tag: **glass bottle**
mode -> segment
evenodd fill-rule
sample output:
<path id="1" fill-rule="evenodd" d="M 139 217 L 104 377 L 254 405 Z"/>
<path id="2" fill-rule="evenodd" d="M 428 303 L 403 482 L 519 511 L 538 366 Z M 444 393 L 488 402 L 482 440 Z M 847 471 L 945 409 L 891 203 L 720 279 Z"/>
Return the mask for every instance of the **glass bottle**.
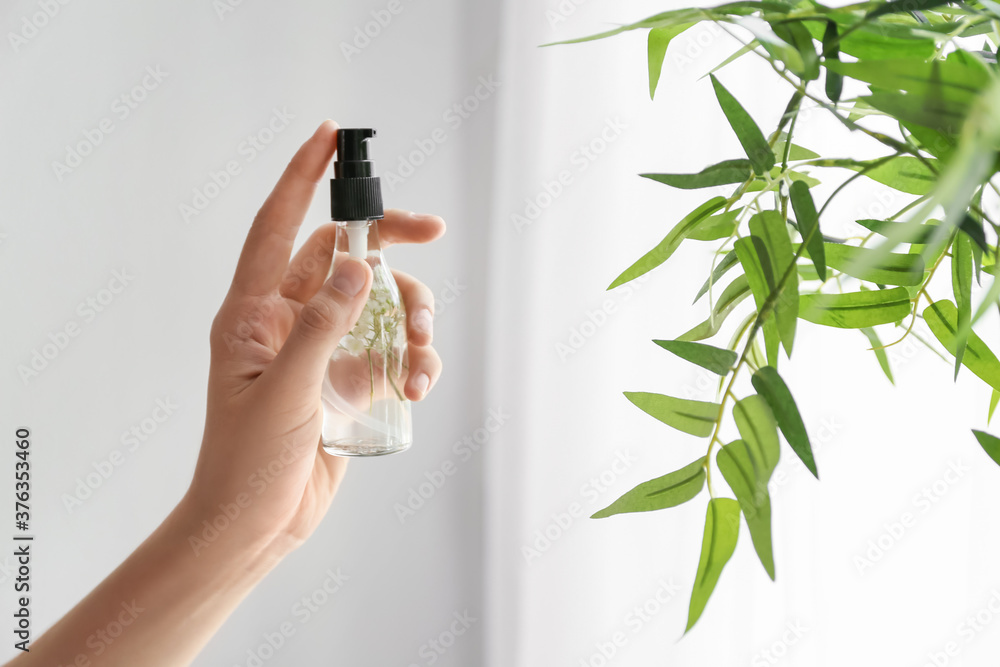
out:
<path id="1" fill-rule="evenodd" d="M 367 140 L 375 135 L 374 130 L 339 129 L 338 134 L 338 155 L 331 187 L 333 219 L 338 223 L 331 274 L 349 256 L 367 261 L 373 270 L 372 288 L 362 313 L 353 330 L 342 339 L 330 359 L 322 393 L 324 416 L 322 442 L 326 453 L 343 456 L 375 456 L 404 451 L 412 444 L 411 404 L 403 394 L 407 373 L 407 347 L 405 311 L 398 287 L 384 259 L 378 231 L 378 221 L 382 216 L 380 187 L 367 151 Z"/>

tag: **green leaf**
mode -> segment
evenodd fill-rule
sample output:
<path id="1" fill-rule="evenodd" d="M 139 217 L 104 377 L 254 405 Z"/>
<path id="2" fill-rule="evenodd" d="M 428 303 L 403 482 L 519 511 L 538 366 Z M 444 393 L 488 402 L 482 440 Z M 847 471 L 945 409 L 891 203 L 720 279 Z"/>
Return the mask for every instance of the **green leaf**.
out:
<path id="1" fill-rule="evenodd" d="M 918 143 L 921 148 L 935 157 L 944 160 L 949 160 L 957 144 L 957 140 L 955 136 L 906 121 L 900 123 L 912 136 Z"/>
<path id="2" fill-rule="evenodd" d="M 769 172 L 775 164 L 775 157 L 763 134 L 757 125 L 742 106 L 714 76 L 710 76 L 719 103 L 752 164 L 753 171 L 759 175 Z"/>
<path id="3" fill-rule="evenodd" d="M 987 423 L 990 423 L 997 406 L 998 402 L 1000 402 L 1000 390 L 994 389 L 992 392 L 991 397 L 990 404 L 988 412 L 988 418 Z"/>
<path id="4" fill-rule="evenodd" d="M 972 432 L 981 446 L 994 462 L 1000 465 L 1000 439 L 988 433 L 974 429 Z"/>
<path id="5" fill-rule="evenodd" d="M 926 266 L 934 266 L 943 255 L 948 250 L 953 233 L 949 233 L 948 227 L 942 227 L 940 232 L 941 236 L 935 240 L 934 238 L 929 239 L 927 244 L 912 244 L 910 247 L 910 253 L 920 255 L 923 259 Z M 916 289 L 912 287 L 909 289 Z"/>
<path id="6" fill-rule="evenodd" d="M 972 242 L 973 264 L 977 284 L 981 285 L 981 267 L 984 255 L 990 255 L 994 253 L 985 236 L 984 221 L 981 212 L 983 208 L 983 197 L 986 187 L 985 185 L 978 190 L 970 203 L 970 207 L 961 220 L 959 227 L 960 233 L 967 234 Z"/>
<path id="7" fill-rule="evenodd" d="M 599 33 L 587 36 L 543 45 L 548 46 L 586 42 L 602 39 L 633 30 L 667 27 L 684 23 L 694 23 L 706 20 L 723 20 L 729 17 L 748 15 L 759 11 L 766 6 L 785 8 L 774 2 L 760 2 L 755 0 L 731 2 L 707 9 L 693 8 L 678 9 L 662 12 L 639 21 Z"/>
<path id="8" fill-rule="evenodd" d="M 761 395 L 752 395 L 734 403 L 733 415 L 742 439 L 746 442 L 755 463 L 755 473 L 757 478 L 765 483 L 769 481 L 779 459 L 780 451 L 776 421 L 766 400 Z"/>
<path id="9" fill-rule="evenodd" d="M 750 286 L 754 294 L 759 310 L 764 306 L 764 302 L 774 289 L 775 280 L 771 262 L 766 245 L 760 237 L 752 235 L 738 239 L 734 244 L 734 249 L 747 275 Z"/>
<path id="10" fill-rule="evenodd" d="M 835 21 L 827 21 L 822 39 L 824 63 L 839 62 L 840 56 L 838 27 Z M 835 104 L 840 100 L 843 84 L 843 76 L 828 66 L 825 77 L 825 91 L 829 100 Z"/>
<path id="11" fill-rule="evenodd" d="M 812 37 L 801 21 L 789 21 L 785 22 L 773 21 L 770 24 L 776 35 L 784 41 L 795 47 L 799 54 L 802 64 L 801 71 L 794 72 L 805 81 L 817 79 L 819 75 L 819 60 L 814 46 Z"/>
<path id="12" fill-rule="evenodd" d="M 882 250 L 826 242 L 824 250 L 827 265 L 859 279 L 882 285 L 916 286 L 923 282 L 925 266 L 923 259 L 919 254 L 901 253 L 889 253 Z"/>
<path id="13" fill-rule="evenodd" d="M 826 263 L 823 238 L 819 228 L 819 220 L 809 188 L 805 183 L 796 182 L 791 185 L 789 193 L 799 230 L 809 256 L 815 266 L 818 277 L 821 281 L 826 281 Z"/>
<path id="14" fill-rule="evenodd" d="M 848 116 L 848 120 L 855 122 L 868 116 L 885 116 L 884 113 L 871 107 L 862 99 L 855 98 L 850 104 L 851 111 Z"/>
<path id="15" fill-rule="evenodd" d="M 903 93 L 878 90 L 867 96 L 859 98 L 865 101 L 872 107 L 884 112 L 899 121 L 913 123 L 950 135 L 956 135 L 963 124 L 968 110 L 965 105 L 944 99 L 921 98 Z"/>
<path id="16" fill-rule="evenodd" d="M 718 332 L 725 320 L 735 307 L 752 292 L 745 275 L 740 275 L 729 284 L 723 292 L 716 304 L 709 318 L 676 339 L 681 340 L 696 341 L 714 336 Z"/>
<path id="17" fill-rule="evenodd" d="M 726 481 L 734 493 L 746 520 L 755 550 L 769 577 L 774 581 L 775 575 L 771 529 L 771 506 L 767 483 L 757 479 L 754 472 L 754 464 L 749 449 L 744 441 L 737 440 L 719 449 L 717 456 L 717 464 Z"/>
<path id="18" fill-rule="evenodd" d="M 765 309 L 769 297 L 775 290 L 775 280 L 770 257 L 762 239 L 754 235 L 750 235 L 737 240 L 734 245 L 738 257 L 746 275 L 761 321 L 768 361 L 772 366 L 777 364 L 780 341 L 780 334 L 775 318 L 770 316 L 770 310 Z"/>
<path id="19" fill-rule="evenodd" d="M 689 233 L 687 238 L 692 240 L 705 241 L 717 240 L 721 238 L 727 238 L 734 232 L 736 225 L 736 220 L 742 209 L 737 209 L 714 215 L 704 219 Z"/>
<path id="20" fill-rule="evenodd" d="M 748 352 L 747 360 L 755 367 L 761 367 L 767 365 L 768 362 L 762 349 L 759 338 L 754 338 L 753 342 Z"/>
<path id="21" fill-rule="evenodd" d="M 755 38 L 748 43 L 742 46 L 720 63 L 714 67 L 707 73 L 699 78 L 704 78 L 707 74 L 711 74 L 716 72 L 743 56 L 752 51 L 760 45 Z"/>
<path id="22" fill-rule="evenodd" d="M 982 272 L 982 267 L 985 253 L 978 246 L 974 245 L 972 247 L 973 261 L 973 265 L 976 283 L 981 286 Z"/>
<path id="23" fill-rule="evenodd" d="M 791 268 L 794 260 L 794 253 L 788 231 L 788 227 L 780 213 L 772 210 L 766 210 L 753 216 L 749 222 L 749 228 L 752 235 L 760 238 L 764 243 L 770 260 L 775 289 L 779 285 L 787 272 L 792 270 L 792 274 L 785 280 L 774 303 L 775 317 L 780 339 L 787 356 L 791 356 L 797 321 L 799 300 L 798 277 Z"/>
<path id="24" fill-rule="evenodd" d="M 803 91 L 797 90 L 792 96 L 787 103 L 778 124 L 777 131 L 779 134 L 779 139 L 787 139 L 787 133 L 783 130 L 797 115 L 801 108 L 801 103 L 804 96 Z"/>
<path id="25" fill-rule="evenodd" d="M 720 196 L 712 198 L 695 209 L 682 219 L 664 238 L 655 248 L 647 253 L 621 274 L 612 282 L 608 289 L 612 289 L 630 281 L 650 271 L 665 262 L 673 253 L 691 230 L 704 218 L 716 212 L 726 204 L 726 199 Z"/>
<path id="26" fill-rule="evenodd" d="M 984 252 L 988 253 L 992 251 L 986 239 L 982 220 L 973 217 L 967 213 L 962 218 L 959 224 L 959 229 L 973 241 L 978 249 Z"/>
<path id="27" fill-rule="evenodd" d="M 939 232 L 939 226 L 935 221 L 930 221 L 926 224 L 920 224 L 912 222 L 901 223 L 888 221 L 869 219 L 861 219 L 856 222 L 871 231 L 887 238 L 893 239 L 900 243 L 905 243 L 923 245 L 929 243 Z"/>
<path id="28" fill-rule="evenodd" d="M 875 60 L 899 57 L 919 59 L 927 59 L 934 55 L 936 44 L 933 39 L 891 39 L 879 34 L 879 28 L 863 29 L 853 32 L 840 42 L 841 51 L 860 59 Z"/>
<path id="29" fill-rule="evenodd" d="M 724 567 L 731 557 L 735 549 L 739 532 L 739 524 L 740 510 L 737 501 L 727 498 L 713 498 L 708 502 L 704 535 L 698 567 L 690 601 L 688 619 L 685 632 L 689 631 L 699 619 L 716 585 Z"/>
<path id="30" fill-rule="evenodd" d="M 751 381 L 754 388 L 766 401 L 782 433 L 792 449 L 814 476 L 818 479 L 818 474 L 810 442 L 803 421 L 789 389 L 777 372 L 773 367 L 766 366 L 759 369 L 753 376 Z"/>
<path id="31" fill-rule="evenodd" d="M 737 360 L 737 354 L 733 351 L 719 348 L 709 345 L 695 342 L 672 340 L 653 340 L 657 345 L 685 360 L 725 377 Z"/>
<path id="32" fill-rule="evenodd" d="M 861 328 L 897 322 L 911 313 L 911 303 L 909 295 L 905 288 L 898 287 L 893 289 L 852 292 L 841 294 L 819 294 L 801 295 L 800 300 L 800 317 L 816 324 L 842 328 Z"/>
<path id="33" fill-rule="evenodd" d="M 965 351 L 971 326 L 972 306 L 971 301 L 973 257 L 971 237 L 964 233 L 960 233 L 955 235 L 952 245 L 952 274 L 953 292 L 957 306 L 957 320 L 955 361 L 955 377 L 957 377 Z"/>
<path id="34" fill-rule="evenodd" d="M 888 358 L 882 343 L 879 337 L 874 329 L 870 327 L 864 327 L 859 330 L 865 335 L 872 347 L 872 349 L 883 372 L 892 384 L 894 384 L 894 380 Z"/>
<path id="35" fill-rule="evenodd" d="M 781 61 L 790 71 L 803 78 L 807 77 L 807 68 L 800 51 L 774 33 L 767 23 L 757 17 L 745 17 L 736 21 L 736 24 L 752 33 L 756 39 L 772 58 Z"/>
<path id="36" fill-rule="evenodd" d="M 867 14 L 864 20 L 870 22 L 875 18 L 889 14 L 929 10 L 948 4 L 952 0 L 891 0 L 876 7 Z"/>
<path id="37" fill-rule="evenodd" d="M 817 158 L 820 155 L 811 150 L 796 144 L 792 143 L 789 153 L 789 160 L 795 161 L 798 160 L 805 160 Z M 776 145 L 775 150 L 776 154 L 782 152 L 784 147 L 783 145 Z"/>
<path id="38" fill-rule="evenodd" d="M 605 518 L 616 514 L 651 511 L 674 507 L 690 500 L 698 495 L 704 486 L 706 477 L 705 464 L 705 457 L 701 457 L 687 466 L 663 476 L 641 483 L 616 500 L 609 506 L 593 514 L 591 518 Z"/>
<path id="39" fill-rule="evenodd" d="M 863 81 L 883 90 L 902 91 L 914 96 L 910 101 L 915 104 L 926 104 L 927 98 L 948 100 L 964 106 L 971 104 L 982 90 L 988 85 L 990 78 L 988 70 L 980 64 L 954 59 L 943 60 L 937 59 L 926 62 L 908 58 L 860 61 L 851 63 L 837 62 L 826 62 L 827 68 L 842 75 Z"/>
<path id="40" fill-rule="evenodd" d="M 973 315 L 971 321 L 973 325 L 979 321 L 984 314 L 992 307 L 998 304 L 998 299 L 1000 299 L 1000 278 L 995 277 L 977 309 Z M 995 274 L 996 265 L 993 264 L 989 272 Z M 983 270 L 987 270 L 985 266 Z"/>
<path id="41" fill-rule="evenodd" d="M 743 182 L 749 179 L 753 173 L 750 161 L 746 159 L 735 159 L 721 162 L 710 166 L 697 173 L 691 174 L 644 173 L 639 176 L 681 189 L 696 189 Z"/>
<path id="42" fill-rule="evenodd" d="M 815 267 L 811 264 L 797 264 L 797 270 L 802 281 L 815 281 L 820 279 Z"/>
<path id="43" fill-rule="evenodd" d="M 813 187 L 821 182 L 801 172 L 789 168 L 782 176 L 782 170 L 780 166 L 776 166 L 770 172 L 772 183 L 768 184 L 764 179 L 756 179 L 750 183 L 745 189 L 745 193 L 754 192 L 758 192 L 766 189 L 774 191 L 778 189 L 779 182 L 784 176 L 793 183 L 796 182 L 803 182 L 809 187 Z"/>
<path id="44" fill-rule="evenodd" d="M 650 98 L 653 99 L 661 73 L 663 61 L 670 42 L 675 37 L 691 27 L 695 23 L 683 23 L 665 27 L 650 29 L 647 46 L 648 56 L 649 86 Z"/>
<path id="45" fill-rule="evenodd" d="M 837 21 L 841 34 L 838 44 L 840 50 L 863 61 L 897 58 L 910 58 L 918 60 L 925 60 L 935 56 L 936 44 L 935 39 L 922 35 L 916 37 L 912 30 L 907 34 L 905 26 L 899 26 L 905 30 L 898 32 L 892 28 L 892 24 L 880 22 L 873 25 L 862 24 L 859 28 L 856 12 L 833 12 L 827 14 L 827 18 Z M 827 26 L 818 21 L 810 21 L 804 23 L 815 39 L 821 39 L 824 35 Z"/>
<path id="46" fill-rule="evenodd" d="M 720 408 L 719 404 L 715 403 L 676 398 L 660 394 L 641 392 L 623 392 L 629 401 L 651 416 L 676 429 L 700 437 L 707 437 L 713 432 Z"/>
<path id="47" fill-rule="evenodd" d="M 790 148 L 788 157 L 790 161 L 815 159 L 821 157 L 817 153 L 793 142 Z M 781 132 L 779 136 L 774 142 L 773 151 L 777 162 L 783 158 L 787 139 L 787 132 Z"/>
<path id="48" fill-rule="evenodd" d="M 932 192 L 939 177 L 922 161 L 917 158 L 909 156 L 898 156 L 874 167 L 869 168 L 864 172 L 864 176 L 882 184 L 905 193 L 917 195 L 924 195 Z M 852 165 L 843 165 L 856 171 L 862 171 L 878 160 L 856 162 Z M 926 158 L 924 159 L 936 168 L 940 168 L 937 160 Z"/>
<path id="49" fill-rule="evenodd" d="M 996 390 L 1000 390 L 1000 362 L 995 355 L 975 333 L 970 331 L 962 363 L 972 372 Z M 955 356 L 958 313 L 954 304 L 947 300 L 939 300 L 924 310 L 923 315 L 931 331 L 948 352 Z"/>
<path id="50" fill-rule="evenodd" d="M 699 290 L 693 302 L 697 302 L 703 295 L 707 293 L 712 285 L 716 285 L 726 272 L 738 263 L 738 259 L 735 250 L 730 250 L 723 258 L 715 268 L 712 273 Z"/>

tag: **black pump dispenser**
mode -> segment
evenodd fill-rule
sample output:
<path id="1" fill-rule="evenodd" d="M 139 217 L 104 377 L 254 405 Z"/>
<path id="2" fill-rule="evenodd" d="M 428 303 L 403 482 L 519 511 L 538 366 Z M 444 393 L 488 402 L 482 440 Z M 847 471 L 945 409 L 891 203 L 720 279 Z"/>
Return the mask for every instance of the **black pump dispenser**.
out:
<path id="1" fill-rule="evenodd" d="M 331 194 L 331 219 L 337 221 L 371 220 L 384 218 L 380 180 L 374 173 L 374 162 L 369 159 L 368 141 L 376 135 L 375 129 L 365 129 L 338 129 L 337 153 L 334 169 L 335 178 L 330 180 Z"/>

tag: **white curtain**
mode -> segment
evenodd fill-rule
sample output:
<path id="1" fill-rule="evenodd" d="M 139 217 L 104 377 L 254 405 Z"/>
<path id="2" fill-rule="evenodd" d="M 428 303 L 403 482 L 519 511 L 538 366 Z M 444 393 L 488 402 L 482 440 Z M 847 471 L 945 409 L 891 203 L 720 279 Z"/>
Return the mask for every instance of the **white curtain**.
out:
<path id="1" fill-rule="evenodd" d="M 1000 470 L 979 450 L 968 428 L 983 428 L 990 391 L 966 371 L 953 386 L 950 366 L 911 340 L 890 349 L 897 388 L 882 376 L 862 335 L 801 323 L 793 361 L 781 364 L 811 434 L 823 482 L 816 481 L 787 447 L 771 487 L 777 581 L 769 582 L 743 526 L 739 543 L 700 622 L 682 638 L 704 525 L 706 494 L 673 510 L 592 520 L 588 516 L 638 483 L 671 472 L 703 455 L 707 441 L 675 432 L 628 404 L 622 390 L 648 391 L 714 401 L 716 380 L 658 349 L 650 339 L 675 337 L 708 315 L 704 301 L 690 305 L 709 265 L 709 245 L 689 241 L 671 261 L 634 285 L 604 291 L 616 275 L 659 241 L 670 227 L 705 198 L 704 193 L 673 190 L 635 176 L 646 171 L 689 172 L 741 153 L 703 75 L 737 48 L 733 40 L 707 24 L 689 30 L 670 46 L 655 103 L 648 99 L 644 31 L 589 44 L 535 48 L 539 44 L 590 34 L 684 4 L 675 1 L 620 4 L 509 0 L 504 7 L 500 73 L 507 87 L 499 111 L 489 290 L 487 404 L 504 407 L 512 417 L 490 446 L 487 461 L 487 664 L 492 667 L 638 665 L 985 665 L 1000 647 L 1000 620 L 988 605 L 1000 578 L 995 568 Z M 720 72 L 719 77 L 768 131 L 780 115 L 788 95 L 752 56 Z M 898 193 L 866 185 L 831 208 L 827 230 L 835 234 L 856 218 L 885 215 L 906 202 Z M 831 154 L 877 154 L 876 147 L 849 136 L 817 113 L 804 118 L 797 142 Z M 748 383 L 737 383 L 742 396 L 752 391 Z"/>
<path id="2" fill-rule="evenodd" d="M 814 481 L 786 450 L 773 493 L 777 583 L 767 580 L 745 532 L 700 623 L 681 639 L 701 541 L 705 497 L 673 510 L 598 520 L 585 518 L 635 485 L 702 456 L 705 442 L 673 431 L 630 406 L 621 391 L 638 389 L 711 400 L 712 382 L 649 342 L 678 335 L 705 313 L 689 306 L 709 260 L 709 249 L 690 245 L 647 279 L 607 293 L 605 287 L 702 197 L 642 180 L 639 171 L 690 171 L 739 152 L 701 75 L 733 50 L 732 42 L 704 26 L 679 37 L 668 56 L 656 102 L 648 100 L 643 34 L 591 44 L 537 48 L 680 5 L 676 2 L 576 0 L 298 2 L 59 2 L 56 16 L 36 20 L 39 2 L 23 0 L 0 7 L 3 30 L 32 36 L 0 52 L 4 156 L 0 171 L 0 306 L 5 314 L 4 433 L 26 425 L 34 431 L 35 628 L 50 626 L 133 550 L 174 504 L 190 478 L 203 427 L 208 325 L 225 291 L 248 224 L 290 155 L 323 118 L 379 129 L 375 153 L 390 205 L 444 215 L 450 232 L 430 248 L 389 248 L 388 262 L 425 280 L 438 298 L 435 340 L 447 368 L 431 396 L 414 410 L 416 445 L 404 456 L 354 462 L 336 504 L 316 535 L 256 589 L 199 658 L 197 665 L 249 665 L 276 626 L 291 619 L 298 631 L 265 665 L 408 665 L 522 667 L 545 665 L 922 665 L 955 640 L 961 651 L 946 664 L 982 665 L 1000 649 L 1000 621 L 982 623 L 969 642 L 959 624 L 988 604 L 996 576 L 998 471 L 975 446 L 967 427 L 983 427 L 988 394 L 967 372 L 953 386 L 949 366 L 917 347 L 898 346 L 895 390 L 881 375 L 863 339 L 802 324 L 794 361 L 782 365 L 813 438 L 823 482 Z M 736 64 L 719 75 L 763 126 L 772 127 L 783 101 L 761 68 Z M 243 170 L 188 222 L 180 212 L 230 159 Z M 64 179 L 52 170 L 107 117 L 115 129 Z M 876 217 L 892 196 L 875 187 L 836 209 L 844 217 Z M 304 622 L 295 607 L 339 569 L 350 578 Z M 822 152 L 854 148 L 830 125 L 804 128 L 801 143 Z M 241 143 L 267 127 L 276 109 L 295 118 L 249 161 Z M 115 101 L 141 83 L 149 65 L 169 74 L 124 116 Z M 78 309 L 123 270 L 135 278 L 94 316 Z M 109 475 L 88 484 L 133 426 L 146 436 Z M 891 545 L 878 562 L 860 572 L 854 561 L 889 532 Z M 17 369 L 44 348 L 51 357 L 39 376 L 23 381 Z M 329 218 L 322 193 L 305 222 L 304 234 Z M 163 424 L 148 421 L 159 399 L 179 406 Z M 72 322 L 81 329 L 58 353 L 47 347 Z M 9 591 L 11 559 L 0 558 L 0 584 Z M 0 470 L 0 494 L 9 499 L 13 480 Z M 64 496 L 87 496 L 70 510 Z M 912 513 L 898 541 L 891 533 Z"/>

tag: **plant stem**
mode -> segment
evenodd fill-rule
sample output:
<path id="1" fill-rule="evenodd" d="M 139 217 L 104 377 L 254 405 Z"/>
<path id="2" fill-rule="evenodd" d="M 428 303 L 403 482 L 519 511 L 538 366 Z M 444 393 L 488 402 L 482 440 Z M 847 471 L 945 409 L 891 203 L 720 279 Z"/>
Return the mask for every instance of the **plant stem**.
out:
<path id="1" fill-rule="evenodd" d="M 728 398 L 736 398 L 732 390 L 740 370 L 748 361 L 748 356 L 752 348 L 755 335 L 762 325 L 763 319 L 772 307 L 778 295 L 791 275 L 796 275 L 797 269 L 796 263 L 803 253 L 806 245 L 811 239 L 819 225 L 815 225 L 803 240 L 792 259 L 790 264 L 775 289 L 762 306 L 753 322 L 736 366 L 731 371 L 732 375 L 721 398 L 713 432 L 705 456 L 706 485 L 708 486 L 710 497 L 714 497 L 711 481 L 711 456 L 714 445 L 721 442 L 719 437 L 724 417 Z M 793 96 L 787 108 L 795 107 L 786 137 L 785 154 L 787 166 L 788 151 L 792 141 L 794 127 L 800 108 L 797 103 L 797 96 Z M 772 146 L 779 136 L 785 120 L 784 113 L 777 129 L 768 144 Z M 741 193 L 749 186 L 749 182 L 739 189 Z"/>
<path id="2" fill-rule="evenodd" d="M 387 371 L 387 378 L 392 388 L 400 401 L 405 401 L 405 398 L 398 388 L 392 377 L 392 373 Z"/>
<path id="3" fill-rule="evenodd" d="M 369 363 L 370 381 L 370 404 L 369 413 L 373 413 L 374 393 L 374 369 L 372 357 L 371 348 L 367 348 L 367 358 Z"/>

